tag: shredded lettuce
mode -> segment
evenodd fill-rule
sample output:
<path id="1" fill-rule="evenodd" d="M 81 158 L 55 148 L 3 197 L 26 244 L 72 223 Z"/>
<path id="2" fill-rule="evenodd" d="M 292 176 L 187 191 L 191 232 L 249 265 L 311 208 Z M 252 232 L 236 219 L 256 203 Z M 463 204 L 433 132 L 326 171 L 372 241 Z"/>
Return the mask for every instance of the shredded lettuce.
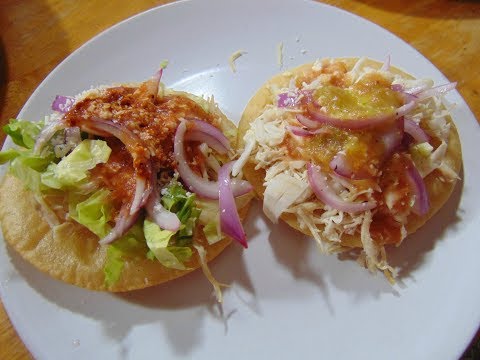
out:
<path id="1" fill-rule="evenodd" d="M 203 231 L 206 238 L 209 244 L 211 245 L 221 240 L 222 236 L 220 228 L 219 211 L 218 201 L 216 201 L 205 199 L 197 200 L 197 206 L 201 209 L 201 213 L 199 219 L 200 224 L 204 225 Z"/>
<path id="2" fill-rule="evenodd" d="M 36 170 L 40 170 L 42 166 L 46 166 L 46 160 L 39 158 L 38 163 L 32 160 L 34 159 L 26 154 L 24 156 L 21 155 L 15 158 L 11 161 L 9 170 L 13 175 L 22 180 L 22 182 L 26 188 L 38 194 L 42 188 L 41 179 L 40 177 L 41 173 Z"/>
<path id="3" fill-rule="evenodd" d="M 101 238 L 107 235 L 111 229 L 111 227 L 108 223 L 111 219 L 110 191 L 106 189 L 100 189 L 92 194 L 86 199 L 82 201 L 77 201 L 78 197 L 72 194 L 69 198 L 69 216 L 86 227 L 95 234 Z"/>
<path id="4" fill-rule="evenodd" d="M 15 149 L 8 149 L 4 151 L 1 151 L 0 154 L 0 164 L 4 164 L 12 160 L 21 155 L 21 153 L 19 150 Z"/>
<path id="5" fill-rule="evenodd" d="M 125 265 L 125 260 L 134 257 L 145 257 L 145 254 L 148 250 L 145 243 L 142 225 L 137 223 L 122 237 L 107 246 L 107 250 L 106 261 L 104 266 L 105 284 L 109 288 L 119 281 L 120 277 Z"/>
<path id="6" fill-rule="evenodd" d="M 179 182 L 173 180 L 162 192 L 162 196 L 161 201 L 163 206 L 168 210 L 176 214 L 181 223 L 180 229 L 176 234 L 176 244 L 180 246 L 190 245 L 196 221 L 200 215 L 201 210 L 197 208 L 195 194 L 187 192 Z"/>
<path id="7" fill-rule="evenodd" d="M 222 238 L 219 223 L 218 221 L 211 221 L 204 226 L 203 231 L 209 245 L 211 245 L 221 240 Z"/>
<path id="8" fill-rule="evenodd" d="M 58 164 L 50 163 L 45 171 L 41 176 L 42 183 L 51 188 L 58 189 L 64 189 L 77 186 L 86 180 L 89 175 L 88 171 L 94 168 L 97 164 L 107 162 L 110 155 L 111 151 L 106 142 L 102 140 L 91 140 L 87 139 L 82 141 L 72 152 L 61 160 Z"/>
<path id="9" fill-rule="evenodd" d="M 164 267 L 181 270 L 186 270 L 184 263 L 189 260 L 192 254 L 191 248 L 186 246 L 169 246 L 170 241 L 175 232 L 167 230 L 163 230 L 156 224 L 146 219 L 144 222 L 144 233 L 147 245 L 152 253 L 154 254 L 156 258 Z"/>
<path id="10" fill-rule="evenodd" d="M 23 120 L 10 119 L 8 124 L 3 127 L 3 131 L 12 138 L 13 142 L 18 145 L 27 149 L 33 149 L 35 142 L 36 138 L 39 134 L 43 127 L 43 122 L 31 122 Z"/>

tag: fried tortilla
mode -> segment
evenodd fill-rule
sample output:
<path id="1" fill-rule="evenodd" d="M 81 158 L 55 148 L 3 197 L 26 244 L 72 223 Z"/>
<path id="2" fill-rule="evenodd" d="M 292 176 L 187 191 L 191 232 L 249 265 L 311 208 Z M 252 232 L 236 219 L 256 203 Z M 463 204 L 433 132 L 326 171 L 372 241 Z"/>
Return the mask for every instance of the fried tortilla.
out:
<path id="1" fill-rule="evenodd" d="M 315 238 L 325 253 L 332 253 L 357 248 L 362 249 L 369 270 L 383 270 L 389 277 L 396 272 L 387 264 L 384 246 L 391 244 L 399 245 L 407 235 L 416 231 L 444 205 L 454 189 L 462 163 L 460 139 L 454 123 L 438 95 L 415 102 L 415 107 L 395 121 L 410 118 L 428 134 L 428 144 L 416 144 L 409 136 L 398 143 L 392 154 L 384 155 L 388 145 L 381 145 L 379 152 L 374 150 L 390 130 L 378 130 L 374 125 L 360 129 L 338 128 L 326 122 L 311 128 L 298 120 L 299 113 L 312 121 L 307 105 L 314 100 L 320 105 L 313 112 L 320 112 L 320 117 L 326 112 L 334 113 L 335 120 L 370 117 L 375 120 L 383 116 L 379 111 L 391 111 L 394 119 L 396 109 L 405 110 L 403 106 L 416 97 L 427 96 L 432 86 L 431 81 L 417 82 L 413 76 L 388 64 L 364 58 L 322 59 L 303 65 L 275 76 L 262 85 L 245 107 L 238 129 L 238 148 L 248 151 L 242 171 L 244 175 L 254 187 L 258 196 L 264 201 L 266 188 L 282 176 L 291 180 L 292 186 L 298 186 L 297 195 L 284 190 L 278 197 L 276 204 L 289 201 L 279 217 L 295 229 Z M 377 204 L 373 209 L 353 214 L 334 209 L 323 203 L 309 188 L 305 162 L 318 166 L 333 187 L 337 187 L 337 194 L 347 194 L 340 201 L 369 201 Z M 420 169 L 428 196 L 429 209 L 420 214 L 413 212 L 411 208 L 415 200 L 408 182 L 394 173 L 410 160 Z M 347 174 L 338 174 L 333 168 L 334 157 L 340 154 L 351 160 L 352 171 Z M 435 152 L 439 159 L 434 165 L 423 166 Z M 264 209 L 273 222 L 277 220 L 264 203 Z M 373 154 L 375 161 L 365 160 L 363 154 Z M 392 165 L 397 158 L 405 160 L 398 165 Z M 368 101 L 377 101 L 369 108 Z M 407 93 L 416 86 L 415 93 Z M 386 110 L 376 110 L 388 106 L 392 106 Z"/>
<path id="2" fill-rule="evenodd" d="M 135 247 L 128 255 L 122 254 L 123 267 L 120 277 L 114 284 L 106 284 L 105 266 L 110 245 L 99 245 L 99 237 L 69 216 L 63 192 L 54 192 L 41 199 L 26 187 L 20 179 L 7 172 L 0 185 L 0 221 L 5 241 L 26 260 L 42 271 L 56 279 L 84 288 L 117 292 L 139 289 L 159 284 L 182 276 L 202 266 L 199 253 L 192 248 L 192 256 L 183 263 L 184 270 L 166 267 L 154 258 L 147 258 L 148 247 L 146 243 Z M 61 116 L 72 124 L 88 117 L 115 117 L 122 126 L 127 126 L 141 136 L 155 154 L 152 161 L 155 170 L 168 168 L 173 172 L 175 165 L 173 157 L 173 136 L 180 118 L 204 118 L 223 132 L 234 150 L 236 142 L 236 127 L 220 111 L 213 101 L 206 101 L 190 94 L 159 88 L 161 105 L 152 106 L 152 96 L 134 97 L 145 90 L 147 83 L 131 84 L 100 88 L 88 91 L 77 99 L 75 106 Z M 109 145 L 118 152 L 111 156 L 108 162 L 92 169 L 94 175 L 109 187 L 117 202 L 122 202 L 122 196 L 133 196 L 135 183 L 130 178 L 134 172 L 131 168 L 132 157 L 117 154 L 127 153 L 123 145 L 114 138 L 108 138 Z M 213 259 L 231 243 L 231 238 L 224 235 L 222 239 L 210 245 L 203 231 L 204 226 L 196 222 L 191 243 L 200 245 L 205 249 L 207 262 Z M 253 192 L 236 197 L 237 208 L 241 219 L 245 218 Z M 44 207 L 45 202 L 58 218 L 60 223 L 53 224 L 47 219 Z M 189 144 L 188 149 L 193 162 L 200 157 Z M 138 100 L 137 110 L 133 111 L 129 104 Z M 139 219 L 146 216 L 142 208 Z M 137 122 L 132 121 L 137 115 L 141 116 Z"/>

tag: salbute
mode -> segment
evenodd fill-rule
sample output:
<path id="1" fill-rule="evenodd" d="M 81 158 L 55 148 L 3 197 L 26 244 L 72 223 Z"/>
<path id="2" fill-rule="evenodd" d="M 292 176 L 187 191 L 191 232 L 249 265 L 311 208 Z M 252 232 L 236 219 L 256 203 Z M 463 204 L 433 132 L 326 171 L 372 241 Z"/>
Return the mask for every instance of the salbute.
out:
<path id="1" fill-rule="evenodd" d="M 281 218 L 298 230 L 314 237 L 325 253 L 332 253 L 356 248 L 360 249 L 359 258 L 372 271 L 380 269 L 393 283 L 396 271 L 387 262 L 385 245 L 398 245 L 411 233 L 425 223 L 446 201 L 453 190 L 461 165 L 461 148 L 455 126 L 442 99 L 444 94 L 455 87 L 455 83 L 436 86 L 429 79 L 416 79 L 391 65 L 389 57 L 384 63 L 365 58 L 320 59 L 275 76 L 261 87 L 246 106 L 239 127 L 239 147 L 241 154 L 233 173 L 243 172 L 263 199 L 263 211 L 275 223 Z"/>

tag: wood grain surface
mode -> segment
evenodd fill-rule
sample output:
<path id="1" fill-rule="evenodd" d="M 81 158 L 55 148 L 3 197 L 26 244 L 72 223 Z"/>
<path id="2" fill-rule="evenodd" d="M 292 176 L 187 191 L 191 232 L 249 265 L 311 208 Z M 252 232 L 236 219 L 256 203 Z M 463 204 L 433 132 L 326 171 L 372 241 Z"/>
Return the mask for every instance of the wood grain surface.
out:
<path id="1" fill-rule="evenodd" d="M 109 1 L 77 0 L 0 0 L 0 120 L 2 125 L 17 115 L 23 105 L 38 85 L 62 60 L 92 37 L 116 23 L 150 8 L 170 2 L 142 0 L 131 1 L 113 0 Z M 387 29 L 410 44 L 424 55 L 450 80 L 459 82 L 457 88 L 470 107 L 478 121 L 480 113 L 480 0 L 325 0 L 325 2 L 361 16 Z M 16 333 L 0 303 L 0 359 L 28 359 L 32 357 Z M 472 359 L 480 354 L 479 335 L 464 355 L 464 359 Z M 0 140 L 2 145 L 5 137 L 2 133 Z"/>

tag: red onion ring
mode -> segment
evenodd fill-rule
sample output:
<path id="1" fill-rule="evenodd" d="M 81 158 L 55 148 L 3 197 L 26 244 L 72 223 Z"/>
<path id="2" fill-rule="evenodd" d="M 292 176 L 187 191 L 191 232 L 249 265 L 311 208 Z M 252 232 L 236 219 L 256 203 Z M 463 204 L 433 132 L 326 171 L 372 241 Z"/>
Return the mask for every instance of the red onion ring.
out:
<path id="1" fill-rule="evenodd" d="M 407 118 L 404 118 L 404 126 L 405 132 L 412 136 L 416 143 L 420 143 L 429 142 L 430 138 L 422 128 L 416 123 L 412 120 Z"/>
<path id="2" fill-rule="evenodd" d="M 204 198 L 214 199 L 218 199 L 219 195 L 218 190 L 219 183 L 217 182 L 207 180 L 193 172 L 187 162 L 184 147 L 185 134 L 187 130 L 187 120 L 182 120 L 178 126 L 175 134 L 174 143 L 174 156 L 177 163 L 177 169 L 183 181 L 189 190 Z M 249 182 L 242 180 L 233 179 L 231 182 L 232 189 L 235 196 L 239 196 L 247 193 L 253 189 Z"/>
<path id="3" fill-rule="evenodd" d="M 194 129 L 187 131 L 185 135 L 185 141 L 196 141 L 207 144 L 211 148 L 220 154 L 226 154 L 230 147 L 225 147 L 224 144 L 215 137 L 207 133 Z"/>
<path id="4" fill-rule="evenodd" d="M 72 107 L 75 102 L 75 98 L 73 97 L 67 96 L 57 95 L 54 100 L 51 106 L 52 110 L 64 113 L 68 112 Z"/>
<path id="5" fill-rule="evenodd" d="M 234 163 L 234 160 L 224 165 L 220 168 L 218 176 L 219 180 L 219 199 L 220 219 L 221 229 L 223 233 L 231 237 L 238 242 L 245 248 L 247 248 L 246 235 L 240 220 L 234 197 L 232 191 L 230 178 L 230 174 Z"/>
<path id="6" fill-rule="evenodd" d="M 223 134 L 221 130 L 210 124 L 202 120 L 194 118 L 188 118 L 189 123 L 192 124 L 191 129 L 188 130 L 193 130 L 204 133 L 214 138 L 221 143 L 224 148 L 228 150 L 231 148 L 229 139 Z"/>
<path id="7" fill-rule="evenodd" d="M 407 178 L 415 196 L 415 200 L 412 209 L 413 213 L 422 216 L 428 213 L 430 206 L 429 198 L 425 183 L 414 163 L 410 159 L 410 163 L 406 170 Z"/>
<path id="8" fill-rule="evenodd" d="M 317 198 L 327 205 L 335 209 L 350 213 L 357 213 L 372 209 L 376 207 L 376 202 L 371 201 L 360 203 L 349 202 L 344 200 L 337 195 L 329 185 L 326 180 L 326 177 L 317 166 L 312 165 L 311 163 L 307 163 L 307 172 L 309 183 Z"/>

